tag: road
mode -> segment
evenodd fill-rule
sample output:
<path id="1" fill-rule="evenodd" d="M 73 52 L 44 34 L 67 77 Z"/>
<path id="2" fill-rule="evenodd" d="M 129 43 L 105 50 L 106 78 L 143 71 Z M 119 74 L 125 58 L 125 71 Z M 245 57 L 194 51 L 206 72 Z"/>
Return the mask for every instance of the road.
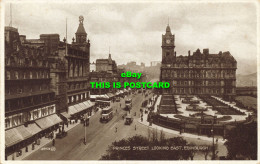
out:
<path id="1" fill-rule="evenodd" d="M 83 142 L 84 134 L 84 128 L 82 124 L 78 125 L 69 131 L 68 132 L 68 136 L 62 139 L 56 139 L 55 147 L 56 149 L 55 151 L 45 150 L 40 149 L 25 158 L 25 160 L 98 160 L 104 154 L 105 154 L 108 147 L 112 142 L 117 141 L 121 139 L 130 137 L 135 135 L 139 135 L 148 136 L 148 127 L 139 123 L 138 122 L 140 112 L 140 108 L 141 104 L 145 98 L 142 94 L 136 95 L 130 95 L 133 99 L 133 106 L 131 112 L 132 116 L 136 111 L 137 115 L 132 117 L 134 117 L 134 122 L 130 125 L 124 125 L 124 121 L 121 116 L 127 112 L 121 109 L 118 101 L 112 104 L 115 113 L 113 119 L 106 123 L 99 123 L 100 115 L 100 110 L 94 115 L 90 118 L 90 124 L 87 128 L 87 142 L 86 146 Z M 188 139 L 184 138 L 189 142 L 191 142 L 202 145 L 212 144 L 206 141 L 199 141 L 195 139 Z M 165 136 L 168 137 L 177 137 L 173 134 L 166 133 Z M 121 99 L 122 108 L 125 106 L 124 101 L 126 99 Z M 197 155 L 195 158 L 201 159 L 205 158 L 201 155 Z M 219 148 L 224 150 L 226 148 L 222 145 L 219 145 Z M 43 147 L 52 147 L 52 143 L 46 145 Z M 136 124 L 136 130 L 134 129 Z M 145 99 L 148 99 L 151 95 L 150 96 Z"/>

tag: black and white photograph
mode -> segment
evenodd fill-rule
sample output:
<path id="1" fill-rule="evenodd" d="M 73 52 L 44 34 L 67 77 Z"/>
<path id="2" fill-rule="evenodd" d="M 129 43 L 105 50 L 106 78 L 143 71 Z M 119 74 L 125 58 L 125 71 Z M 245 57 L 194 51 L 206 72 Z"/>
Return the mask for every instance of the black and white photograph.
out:
<path id="1" fill-rule="evenodd" d="M 241 161 L 255 163 L 259 162 L 258 135 L 258 105 L 257 86 L 259 43 L 259 1 L 254 0 L 244 1 L 89 1 L 6 1 L 1 2 L 1 70 L 1 157 L 1 163 L 21 161 L 27 163 L 63 161 L 100 162 L 131 162 L 141 163 L 148 161 L 170 162 L 180 160 L 186 162 L 195 161 L 199 162 L 216 160 L 220 162 Z"/>

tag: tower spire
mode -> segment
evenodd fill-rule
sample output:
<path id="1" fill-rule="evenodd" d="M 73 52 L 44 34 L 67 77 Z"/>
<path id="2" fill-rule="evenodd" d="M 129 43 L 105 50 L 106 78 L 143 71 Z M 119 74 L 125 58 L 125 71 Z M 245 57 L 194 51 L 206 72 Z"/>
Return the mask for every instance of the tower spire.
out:
<path id="1" fill-rule="evenodd" d="M 76 32 L 76 43 L 79 44 L 85 43 L 87 40 L 87 34 L 83 25 L 84 18 L 83 16 L 79 16 L 79 24 L 78 28 Z"/>
<path id="2" fill-rule="evenodd" d="M 66 44 L 67 42 L 67 17 L 66 19 Z"/>
<path id="3" fill-rule="evenodd" d="M 109 48 L 109 58 L 111 61 L 112 57 L 111 59 L 110 49 L 110 45 Z"/>

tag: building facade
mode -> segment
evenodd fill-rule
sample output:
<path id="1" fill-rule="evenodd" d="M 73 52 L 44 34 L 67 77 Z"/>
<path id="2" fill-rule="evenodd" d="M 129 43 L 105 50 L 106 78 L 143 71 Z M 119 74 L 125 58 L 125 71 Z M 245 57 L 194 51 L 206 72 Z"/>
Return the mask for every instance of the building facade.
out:
<path id="1" fill-rule="evenodd" d="M 236 92 L 236 75 L 237 63 L 233 56 L 228 52 L 220 52 L 217 54 L 210 54 L 208 49 L 203 49 L 203 53 L 199 49 L 191 55 L 189 51 L 187 56 L 177 56 L 175 50 L 175 36 L 171 32 L 170 26 L 168 24 L 165 35 L 162 35 L 162 62 L 160 76 L 160 81 L 169 82 L 172 86 L 168 89 L 164 89 L 163 93 L 179 94 L 212 95 L 220 95 L 227 99 L 231 99 L 235 96 Z"/>
<path id="2" fill-rule="evenodd" d="M 97 59 L 96 62 L 96 71 L 99 72 L 104 71 L 110 73 L 116 73 L 117 71 L 117 65 L 114 59 L 113 61 L 110 53 L 108 59 Z"/>
<path id="3" fill-rule="evenodd" d="M 53 129 L 61 120 L 56 114 L 56 106 L 55 93 L 51 89 L 50 64 L 48 60 L 48 54 L 46 54 L 43 47 L 40 42 L 35 46 L 28 43 L 23 35 L 19 37 L 18 29 L 11 27 L 5 27 L 5 138 L 6 154 L 11 153 L 22 147 L 26 146 L 38 139 L 38 136 L 43 134 L 43 132 L 49 129 Z M 52 122 L 45 124 L 46 120 L 51 120 Z"/>
<path id="4" fill-rule="evenodd" d="M 80 15 L 78 28 L 75 35 L 76 39 L 73 38 L 71 44 L 67 43 L 65 38 L 62 43 L 58 34 L 41 34 L 39 39 L 26 39 L 26 35 L 19 35 L 18 30 L 12 27 L 5 27 L 5 134 L 6 156 L 26 146 L 37 140 L 44 135 L 51 132 L 58 127 L 60 123 L 67 120 L 71 117 L 76 120 L 86 113 L 91 115 L 94 104 L 90 102 L 90 86 L 89 82 L 90 62 L 90 42 L 87 37 L 83 24 L 84 18 Z"/>

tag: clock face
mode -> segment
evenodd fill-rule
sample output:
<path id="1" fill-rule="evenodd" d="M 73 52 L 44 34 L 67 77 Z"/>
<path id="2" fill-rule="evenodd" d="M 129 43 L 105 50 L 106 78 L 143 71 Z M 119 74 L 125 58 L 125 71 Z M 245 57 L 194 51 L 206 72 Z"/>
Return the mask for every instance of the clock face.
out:
<path id="1" fill-rule="evenodd" d="M 167 44 L 170 44 L 171 41 L 168 39 L 166 41 Z"/>

